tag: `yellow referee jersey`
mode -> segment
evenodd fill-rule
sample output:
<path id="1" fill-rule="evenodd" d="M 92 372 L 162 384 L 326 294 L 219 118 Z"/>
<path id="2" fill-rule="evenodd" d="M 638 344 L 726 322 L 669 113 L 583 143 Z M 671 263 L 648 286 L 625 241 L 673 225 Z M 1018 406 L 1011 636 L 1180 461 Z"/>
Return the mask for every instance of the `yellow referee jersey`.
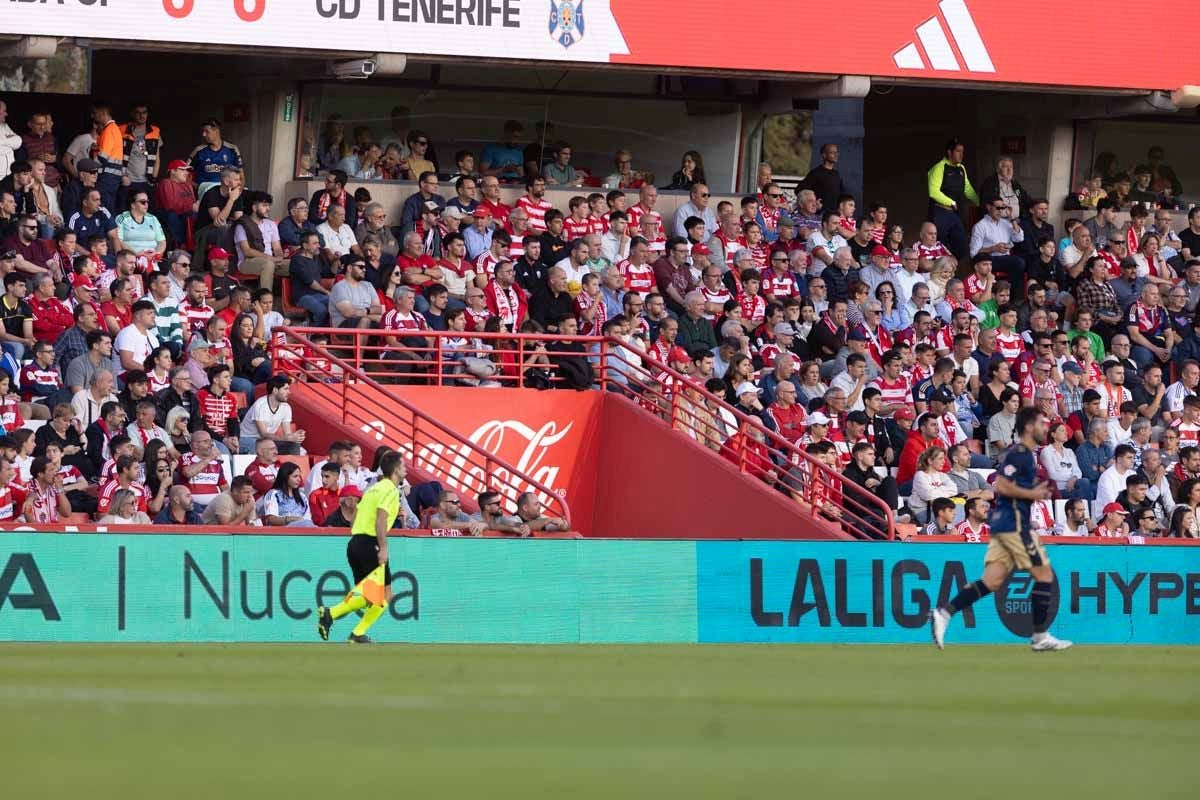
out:
<path id="1" fill-rule="evenodd" d="M 368 488 L 359 501 L 352 528 L 352 535 L 376 536 L 376 522 L 377 511 L 381 509 L 387 512 L 387 526 L 390 531 L 400 511 L 400 493 L 394 483 L 387 477 Z"/>

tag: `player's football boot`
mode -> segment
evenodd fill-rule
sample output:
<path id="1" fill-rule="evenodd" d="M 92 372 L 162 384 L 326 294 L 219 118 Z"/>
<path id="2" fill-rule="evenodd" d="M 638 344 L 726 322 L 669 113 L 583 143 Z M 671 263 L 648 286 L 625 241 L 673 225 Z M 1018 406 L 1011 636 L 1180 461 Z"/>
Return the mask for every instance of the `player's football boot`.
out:
<path id="1" fill-rule="evenodd" d="M 940 608 L 936 608 L 929 613 L 930 620 L 932 639 L 939 650 L 944 649 L 944 641 L 945 633 L 951 618 L 951 614 Z"/>
<path id="2" fill-rule="evenodd" d="M 348 638 L 348 642 L 359 644 L 370 644 L 374 642 L 366 635 L 358 635 L 352 633 Z"/>
<path id="3" fill-rule="evenodd" d="M 1041 652 L 1065 650 L 1073 646 L 1073 642 L 1059 639 L 1048 633 L 1044 633 L 1040 638 L 1035 638 L 1031 640 L 1031 649 L 1035 652 Z"/>

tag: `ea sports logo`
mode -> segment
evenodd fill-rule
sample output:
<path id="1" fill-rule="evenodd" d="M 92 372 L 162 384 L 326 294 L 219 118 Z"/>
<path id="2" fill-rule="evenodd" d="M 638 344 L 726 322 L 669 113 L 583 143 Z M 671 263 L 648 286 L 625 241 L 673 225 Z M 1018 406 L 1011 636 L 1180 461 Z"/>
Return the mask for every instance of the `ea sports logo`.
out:
<path id="1" fill-rule="evenodd" d="M 996 609 L 1000 620 L 1009 631 L 1018 637 L 1027 638 L 1032 635 L 1032 597 L 1035 581 L 1028 572 L 1014 572 L 1003 586 L 994 593 Z M 1047 625 L 1053 623 L 1059 606 L 1059 595 L 1058 582 L 1053 582 L 1051 592 L 1051 600 L 1047 615 Z"/>

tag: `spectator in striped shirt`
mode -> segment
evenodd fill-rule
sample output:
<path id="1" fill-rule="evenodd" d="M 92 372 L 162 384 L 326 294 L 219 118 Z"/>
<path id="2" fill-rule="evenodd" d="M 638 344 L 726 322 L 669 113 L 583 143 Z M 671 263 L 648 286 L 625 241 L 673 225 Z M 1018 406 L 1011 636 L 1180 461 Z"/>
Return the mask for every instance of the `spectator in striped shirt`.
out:
<path id="1" fill-rule="evenodd" d="M 526 179 L 526 194 L 518 199 L 516 207 L 524 211 L 528 216 L 531 230 L 538 233 L 546 232 L 547 228 L 545 216 L 553 207 L 549 202 L 544 199 L 546 184 L 546 180 L 538 176 Z"/>
<path id="2" fill-rule="evenodd" d="M 150 280 L 150 293 L 143 299 L 152 303 L 154 312 L 154 328 L 157 334 L 158 342 L 169 347 L 174 358 L 178 358 L 183 349 L 183 328 L 177 303 L 171 295 L 169 277 L 163 273 L 155 273 Z"/>

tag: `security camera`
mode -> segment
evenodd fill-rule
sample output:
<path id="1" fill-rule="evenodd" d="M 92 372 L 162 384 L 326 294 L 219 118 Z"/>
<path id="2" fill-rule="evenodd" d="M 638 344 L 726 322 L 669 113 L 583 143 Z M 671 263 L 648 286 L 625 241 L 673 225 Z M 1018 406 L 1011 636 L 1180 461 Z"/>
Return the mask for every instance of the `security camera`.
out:
<path id="1" fill-rule="evenodd" d="M 364 79 L 369 77 L 377 71 L 377 64 L 375 60 L 369 59 L 358 59 L 349 61 L 328 64 L 328 71 L 330 75 L 341 79 Z"/>

